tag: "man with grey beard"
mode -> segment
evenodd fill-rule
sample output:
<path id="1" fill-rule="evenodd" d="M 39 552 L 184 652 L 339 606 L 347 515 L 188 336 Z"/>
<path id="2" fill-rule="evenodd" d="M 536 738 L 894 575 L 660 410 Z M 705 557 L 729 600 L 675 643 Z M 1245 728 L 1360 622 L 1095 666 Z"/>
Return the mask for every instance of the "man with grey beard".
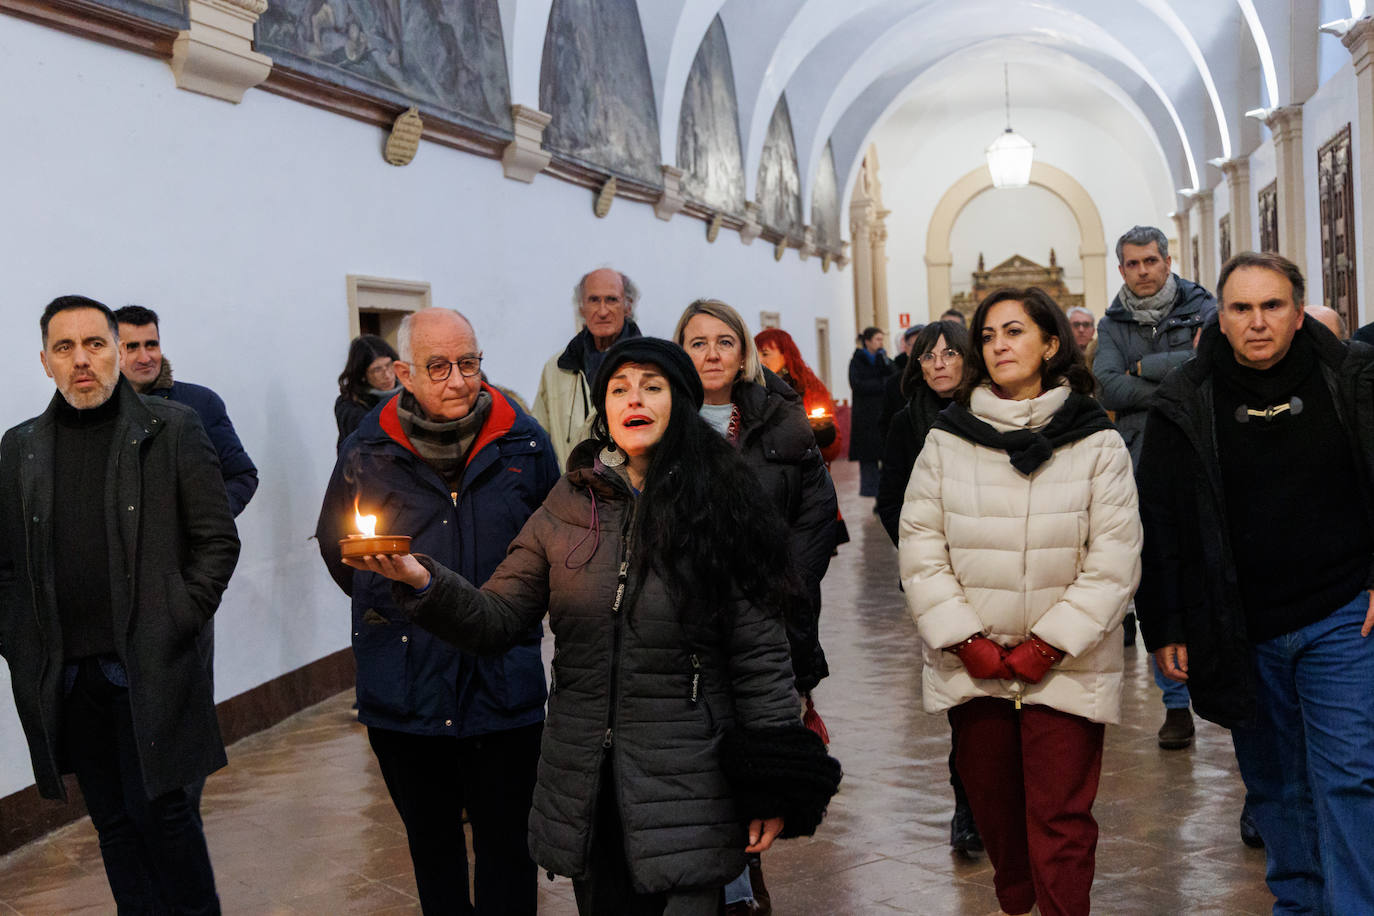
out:
<path id="1" fill-rule="evenodd" d="M 42 364 L 58 388 L 45 413 L 6 431 L 0 447 L 0 652 L 8 662 L 17 711 L 26 736 L 38 789 L 44 797 L 66 799 L 62 773 L 74 772 L 99 839 L 106 874 L 119 912 L 219 913 L 219 903 L 205 838 L 185 788 L 227 763 L 208 678 L 195 639 L 215 611 L 237 561 L 239 544 L 214 451 L 194 411 L 180 404 L 139 397 L 120 376 L 117 322 L 107 306 L 86 297 L 66 296 L 51 301 L 41 316 Z"/>

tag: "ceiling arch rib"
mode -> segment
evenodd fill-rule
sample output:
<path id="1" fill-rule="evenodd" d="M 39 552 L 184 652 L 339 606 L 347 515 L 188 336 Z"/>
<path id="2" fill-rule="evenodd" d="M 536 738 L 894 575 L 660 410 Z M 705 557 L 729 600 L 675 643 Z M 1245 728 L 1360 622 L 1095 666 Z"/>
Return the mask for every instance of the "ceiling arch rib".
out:
<path id="1" fill-rule="evenodd" d="M 1181 150 L 1181 159 L 1191 187 L 1198 187 L 1199 179 L 1194 147 L 1172 100 L 1138 58 L 1093 22 L 1075 16 L 1071 22 L 1060 16 L 1056 20 L 1057 28 L 1045 27 L 1040 7 L 1021 6 L 1009 11 L 1004 4 L 979 3 L 986 15 L 968 9 L 968 5 L 960 7 L 958 29 L 953 22 L 945 29 L 928 17 L 914 17 L 886 33 L 883 39 L 860 55 L 833 85 L 818 116 L 813 106 L 798 105 L 794 115 L 794 127 L 804 139 L 800 146 L 807 151 L 802 173 L 803 182 L 809 182 L 820 150 L 843 114 L 874 83 L 896 67 L 912 65 L 911 47 L 918 44 L 924 53 L 917 61 L 926 65 L 946 56 L 961 53 L 980 42 L 1001 38 L 1033 39 L 1063 48 L 1088 59 L 1099 58 L 1099 71 L 1110 73 L 1109 62 L 1129 69 L 1163 108 Z M 746 148 L 746 177 L 758 161 L 756 151 Z M 914 41 L 915 34 L 946 36 L 943 41 Z M 977 21 L 983 26 L 982 34 L 971 32 L 968 21 Z M 797 93 L 799 101 L 807 99 L 805 93 Z"/>
<path id="2" fill-rule="evenodd" d="M 902 52 L 925 45 L 931 34 L 967 32 L 971 23 L 1001 23 L 1005 18 L 1007 4 L 983 4 L 981 13 L 964 0 L 856 0 L 847 4 L 836 4 L 827 0 L 807 0 L 787 27 L 766 69 L 767 78 L 759 83 L 760 99 L 741 103 L 741 111 L 753 111 L 742 126 L 746 151 L 746 174 L 752 182 L 769 113 L 783 90 L 802 77 L 803 70 L 869 57 L 871 44 L 881 41 L 891 46 L 890 36 L 907 22 L 921 41 L 908 41 Z M 1137 72 L 1163 100 L 1188 148 L 1190 186 L 1197 186 L 1193 136 L 1184 128 L 1170 92 L 1155 80 L 1150 69 L 1096 21 L 1102 5 L 1091 0 L 1060 0 L 1051 4 L 1037 1 L 1019 3 L 1022 22 L 1050 33 L 1104 36 L 1115 52 Z M 1187 26 L 1163 0 L 1133 0 L 1141 18 L 1161 28 L 1161 43 L 1177 47 L 1185 59 L 1181 67 L 1168 69 L 1197 73 L 1211 108 L 1223 150 L 1231 148 L 1236 128 L 1227 121 L 1224 105 L 1207 62 Z M 800 90 L 788 94 L 798 108 L 803 107 L 807 92 Z M 834 87 L 840 75 L 828 74 L 814 83 Z M 853 24 L 866 18 L 878 28 L 853 28 Z M 1105 39 L 1095 36 L 1081 43 L 1098 45 Z M 740 83 L 741 96 L 749 93 L 749 83 Z"/>
<path id="3" fill-rule="evenodd" d="M 1253 0 L 1236 0 L 1254 41 L 1260 60 L 1268 107 L 1275 108 L 1281 106 L 1277 70 L 1274 56 L 1261 20 Z"/>
<path id="4" fill-rule="evenodd" d="M 990 67 L 1006 59 L 1010 40 L 987 42 L 956 57 L 949 56 L 913 75 L 890 76 L 876 84 L 849 108 L 830 136 L 841 192 L 841 212 L 846 213 L 865 152 L 872 137 L 891 116 L 916 99 L 941 95 L 940 82 L 957 78 L 961 69 Z M 1063 71 L 1107 96 L 1139 128 L 1139 137 L 1149 148 L 1147 158 L 1156 163 L 1166 190 L 1176 187 L 1175 168 L 1160 141 L 1160 117 L 1150 117 L 1120 84 L 1072 54 L 1055 48 L 1043 47 L 1038 49 L 1035 63 Z M 1172 191 L 1160 192 L 1157 205 L 1163 213 L 1173 207 Z"/>

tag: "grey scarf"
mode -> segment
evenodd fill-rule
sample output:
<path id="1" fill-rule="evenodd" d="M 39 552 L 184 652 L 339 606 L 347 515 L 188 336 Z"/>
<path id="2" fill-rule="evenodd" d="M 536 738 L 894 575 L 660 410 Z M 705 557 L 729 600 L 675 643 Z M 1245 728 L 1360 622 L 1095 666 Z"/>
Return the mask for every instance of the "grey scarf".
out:
<path id="1" fill-rule="evenodd" d="M 1153 327 L 1165 318 L 1171 309 L 1178 294 L 1177 275 L 1170 273 L 1166 282 L 1160 290 L 1151 296 L 1142 298 L 1137 296 L 1124 284 L 1119 293 L 1119 299 L 1137 324 Z"/>
<path id="2" fill-rule="evenodd" d="M 397 406 L 397 413 L 402 429 L 421 458 L 439 472 L 451 488 L 457 490 L 462 479 L 468 453 L 490 412 L 492 404 L 491 395 L 485 390 L 481 390 L 467 416 L 451 421 L 435 421 L 426 417 L 421 407 L 408 391 L 403 394 Z"/>

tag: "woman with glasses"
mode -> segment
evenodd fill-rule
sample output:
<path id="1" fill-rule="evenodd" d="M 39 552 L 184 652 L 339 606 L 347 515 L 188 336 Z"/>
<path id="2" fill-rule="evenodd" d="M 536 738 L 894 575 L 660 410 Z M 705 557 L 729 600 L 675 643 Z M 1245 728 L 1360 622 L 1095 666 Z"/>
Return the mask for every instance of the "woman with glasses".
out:
<path id="1" fill-rule="evenodd" d="M 1092 811 L 1100 776 L 1105 723 L 1119 721 L 1122 686 L 1121 622 L 1140 576 L 1141 530 L 1131 460 L 1123 440 L 1092 395 L 1094 384 L 1064 313 L 1042 290 L 1002 289 L 984 299 L 973 316 L 968 366 L 953 403 L 937 416 L 912 472 L 899 525 L 900 568 L 906 599 L 924 647 L 922 701 L 927 712 L 949 712 L 954 727 L 956 764 L 993 867 L 996 894 L 1003 913 L 1081 916 L 1089 912 L 1098 830 Z"/>
<path id="2" fill-rule="evenodd" d="M 344 370 L 338 378 L 339 393 L 334 409 L 338 431 L 336 450 L 341 447 L 344 440 L 356 429 L 363 418 L 380 403 L 398 393 L 399 387 L 393 368 L 398 353 L 383 339 L 373 335 L 361 335 L 351 342 Z"/>
<path id="3" fill-rule="evenodd" d="M 901 391 L 907 404 L 894 415 L 885 447 L 876 506 L 878 514 L 895 547 L 898 521 L 911 471 L 937 414 L 950 404 L 963 378 L 969 343 L 968 331 L 963 324 L 947 318 L 925 325 L 912 344 L 910 358 L 901 376 Z"/>
<path id="4" fill-rule="evenodd" d="M 703 391 L 692 363 L 676 344 L 653 338 L 633 338 L 611 346 L 592 385 L 593 436 L 571 452 L 567 472 L 513 542 L 506 558 L 481 588 L 425 556 L 370 557 L 350 563 L 410 585 L 393 592 L 416 624 L 472 652 L 506 648 L 547 613 L 555 641 L 546 725 L 529 828 L 531 853 L 541 867 L 572 877 L 578 912 L 584 916 L 718 916 L 724 884 L 744 868 L 746 854 L 767 849 L 776 838 L 814 833 L 839 780 L 839 764 L 827 756 L 818 738 L 798 723 L 782 613 L 797 600 L 798 586 L 784 542 L 772 535 L 780 522 L 740 455 L 698 417 Z"/>

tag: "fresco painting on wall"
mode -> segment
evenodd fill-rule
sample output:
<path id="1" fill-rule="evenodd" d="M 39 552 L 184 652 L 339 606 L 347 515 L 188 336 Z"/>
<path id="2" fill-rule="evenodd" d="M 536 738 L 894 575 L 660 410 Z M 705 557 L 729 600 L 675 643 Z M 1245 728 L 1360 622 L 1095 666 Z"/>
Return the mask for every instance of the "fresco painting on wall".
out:
<path id="1" fill-rule="evenodd" d="M 542 138 L 545 147 L 601 169 L 661 188 L 657 114 L 647 55 L 635 0 L 553 0 L 541 63 L 540 109 L 553 117 Z"/>
<path id="2" fill-rule="evenodd" d="M 799 170 L 789 110 L 785 94 L 780 97 L 768 127 L 759 168 L 757 195 L 763 225 L 776 231 L 800 238 L 803 232 Z"/>
<path id="3" fill-rule="evenodd" d="M 93 0 L 99 6 L 129 14 L 138 18 L 181 29 L 187 28 L 189 24 L 187 6 L 187 0 Z"/>
<path id="4" fill-rule="evenodd" d="M 512 124 L 509 108 L 509 87 L 497 0 L 275 0 L 256 24 L 256 48 L 281 65 L 372 96 L 405 105 L 418 104 L 424 115 L 432 112 L 455 121 L 510 134 Z"/>
<path id="5" fill-rule="evenodd" d="M 818 169 L 813 188 L 811 215 L 811 224 L 814 228 L 815 242 L 818 248 L 838 251 L 841 246 L 840 200 L 837 175 L 831 143 L 827 141 Z"/>
<path id="6" fill-rule="evenodd" d="M 677 165 L 685 173 L 681 184 L 689 197 L 722 211 L 737 214 L 743 211 L 745 187 L 738 123 L 738 112 L 730 53 L 723 23 L 718 15 L 706 33 L 692 66 L 685 89 L 678 134 Z"/>

